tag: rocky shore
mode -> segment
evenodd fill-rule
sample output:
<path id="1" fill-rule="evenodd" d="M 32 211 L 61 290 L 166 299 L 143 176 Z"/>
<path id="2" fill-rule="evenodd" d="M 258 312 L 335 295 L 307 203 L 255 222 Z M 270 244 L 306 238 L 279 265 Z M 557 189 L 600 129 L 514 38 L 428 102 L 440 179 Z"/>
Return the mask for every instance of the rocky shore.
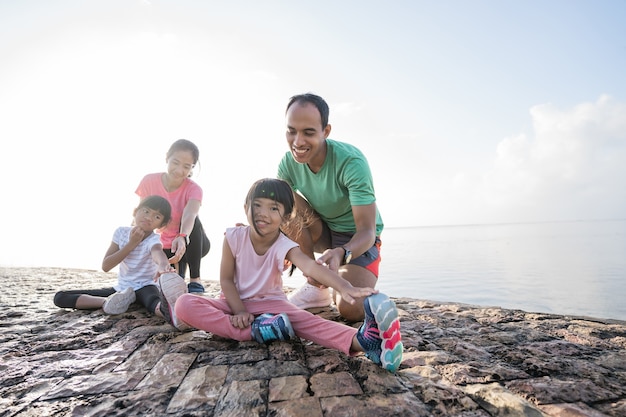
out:
<path id="1" fill-rule="evenodd" d="M 405 351 L 403 362 L 397 374 L 389 374 L 362 356 L 353 357 L 304 341 L 274 343 L 269 346 L 226 340 L 201 331 L 179 332 L 135 304 L 127 313 L 109 317 L 101 311 L 73 311 L 56 308 L 52 302 L 53 293 L 62 288 L 97 288 L 115 283 L 115 274 L 86 270 L 46 268 L 0 268 L 3 286 L 0 301 L 0 416 L 301 416 L 305 417 L 378 416 L 626 416 L 626 322 L 591 318 L 541 314 L 490 307 L 453 304 L 394 297 L 400 312 Z M 315 311 L 329 319 L 340 320 L 333 308 Z M 219 289 L 216 282 L 207 282 L 207 295 L 216 295 Z"/>

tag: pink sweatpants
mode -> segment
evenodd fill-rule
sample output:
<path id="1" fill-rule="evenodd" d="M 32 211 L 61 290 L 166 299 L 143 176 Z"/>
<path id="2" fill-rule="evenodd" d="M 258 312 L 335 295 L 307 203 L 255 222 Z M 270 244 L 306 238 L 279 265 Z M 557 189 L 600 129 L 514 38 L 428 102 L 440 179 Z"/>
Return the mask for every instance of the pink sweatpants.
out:
<path id="1" fill-rule="evenodd" d="M 335 349 L 350 355 L 354 354 L 350 349 L 354 337 L 358 330 L 342 323 L 329 320 L 300 309 L 285 299 L 283 300 L 247 300 L 243 301 L 248 312 L 256 316 L 265 313 L 277 314 L 285 313 L 288 317 L 297 336 L 309 340 L 322 346 Z M 193 327 L 202 330 L 224 337 L 240 341 L 246 341 L 253 340 L 250 327 L 243 329 L 236 328 L 231 325 L 229 317 L 232 313 L 225 299 L 215 298 L 207 298 L 187 293 L 180 296 L 177 300 L 175 306 L 175 314 L 183 321 Z"/>

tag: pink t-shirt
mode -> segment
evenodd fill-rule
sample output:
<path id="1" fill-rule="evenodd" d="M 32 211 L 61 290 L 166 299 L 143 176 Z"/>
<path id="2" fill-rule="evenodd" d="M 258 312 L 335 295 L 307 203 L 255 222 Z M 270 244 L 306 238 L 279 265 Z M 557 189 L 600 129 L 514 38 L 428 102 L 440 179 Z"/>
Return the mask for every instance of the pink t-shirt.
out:
<path id="1" fill-rule="evenodd" d="M 287 299 L 283 289 L 282 275 L 284 268 L 284 260 L 289 250 L 299 245 L 281 233 L 275 243 L 268 249 L 264 255 L 258 255 L 253 248 L 250 238 L 250 226 L 240 226 L 232 228 L 228 228 L 225 233 L 226 240 L 230 247 L 236 263 L 234 280 L 241 299 Z"/>
<path id="2" fill-rule="evenodd" d="M 180 225 L 183 211 L 189 200 L 195 200 L 202 201 L 203 192 L 201 187 L 189 178 L 185 179 L 180 187 L 170 193 L 166 190 L 161 179 L 164 173 L 154 173 L 147 175 L 142 179 L 135 192 L 141 199 L 145 198 L 151 195 L 158 195 L 167 199 L 172 207 L 172 216 L 171 220 L 165 228 L 159 230 L 161 237 L 161 241 L 164 248 L 170 249 L 173 240 L 180 231 Z"/>

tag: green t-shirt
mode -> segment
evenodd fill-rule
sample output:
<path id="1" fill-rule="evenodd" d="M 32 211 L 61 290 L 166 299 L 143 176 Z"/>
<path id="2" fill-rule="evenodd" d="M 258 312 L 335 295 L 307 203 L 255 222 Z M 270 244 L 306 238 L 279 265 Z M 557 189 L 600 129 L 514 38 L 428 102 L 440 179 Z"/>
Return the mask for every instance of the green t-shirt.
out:
<path id="1" fill-rule="evenodd" d="M 287 152 L 280 162 L 278 169 L 278 178 L 282 179 L 289 183 L 293 190 L 301 193 L 332 231 L 356 233 L 356 228 L 351 206 L 368 205 L 376 202 L 372 176 L 367 160 L 360 150 L 352 145 L 326 138 L 327 148 L 327 154 L 323 165 L 318 173 L 313 173 L 306 164 L 297 163 L 293 158 L 291 152 Z M 382 219 L 377 208 L 376 213 L 376 235 L 380 236 L 383 229 Z"/>

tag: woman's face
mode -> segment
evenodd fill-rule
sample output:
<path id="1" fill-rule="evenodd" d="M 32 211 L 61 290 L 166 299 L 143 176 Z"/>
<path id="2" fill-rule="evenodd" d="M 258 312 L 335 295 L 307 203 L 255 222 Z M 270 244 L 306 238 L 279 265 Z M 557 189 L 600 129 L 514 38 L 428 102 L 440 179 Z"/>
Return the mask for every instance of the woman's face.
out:
<path id="1" fill-rule="evenodd" d="M 168 175 L 174 179 L 182 181 L 190 176 L 191 172 L 195 165 L 194 159 L 193 155 L 191 151 L 181 150 L 172 153 L 170 157 L 166 160 L 167 164 L 167 171 Z"/>

